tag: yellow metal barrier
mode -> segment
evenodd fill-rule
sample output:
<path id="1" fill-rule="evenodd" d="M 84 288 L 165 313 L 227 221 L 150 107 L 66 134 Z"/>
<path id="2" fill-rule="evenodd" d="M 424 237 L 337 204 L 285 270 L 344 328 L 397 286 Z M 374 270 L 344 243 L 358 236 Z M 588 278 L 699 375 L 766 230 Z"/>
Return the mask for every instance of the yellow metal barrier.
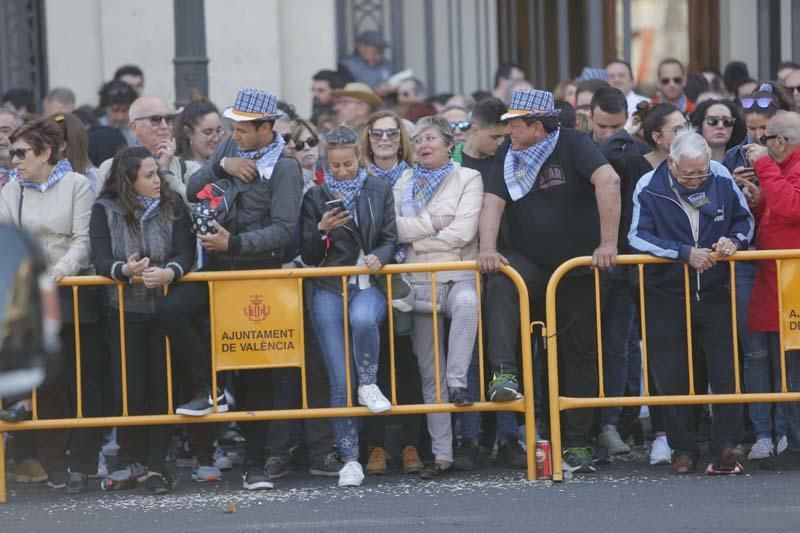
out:
<path id="1" fill-rule="evenodd" d="M 310 268 L 191 273 L 182 278 L 181 282 L 207 283 L 209 287 L 209 300 L 212 341 L 212 390 L 216 390 L 216 373 L 221 370 L 296 367 L 301 370 L 302 408 L 277 410 L 217 412 L 216 394 L 212 394 L 214 404 L 213 413 L 202 417 L 173 415 L 172 372 L 169 344 L 166 338 L 167 414 L 129 416 L 126 359 L 123 284 L 101 276 L 67 277 L 60 284 L 73 287 L 76 347 L 76 417 L 64 419 L 40 419 L 38 415 L 37 394 L 32 390 L 32 420 L 13 423 L 0 423 L 0 502 L 6 502 L 4 445 L 3 433 L 14 431 L 170 424 L 209 423 L 344 417 L 372 415 L 367 408 L 352 406 L 350 365 L 346 363 L 347 375 L 347 408 L 308 408 L 306 387 L 303 321 L 303 280 L 324 277 L 338 277 L 342 279 L 345 334 L 345 354 L 348 362 L 350 356 L 347 308 L 347 280 L 350 276 L 374 274 L 364 267 Z M 387 297 L 390 311 L 392 298 L 391 276 L 406 273 L 431 273 L 433 287 L 434 361 L 437 379 L 436 403 L 397 405 L 393 313 L 388 313 L 390 337 L 391 415 L 461 412 L 507 411 L 524 413 L 526 430 L 528 479 L 536 479 L 535 448 L 535 421 L 533 403 L 533 367 L 530 333 L 529 299 L 526 285 L 518 273 L 508 266 L 502 266 L 501 273 L 509 277 L 516 286 L 520 303 L 520 331 L 523 387 L 526 392 L 523 399 L 500 403 L 487 402 L 483 385 L 484 369 L 480 308 L 479 304 L 478 352 L 481 383 L 480 400 L 469 407 L 457 407 L 451 403 L 442 403 L 439 382 L 439 354 L 436 291 L 436 272 L 474 271 L 477 295 L 480 303 L 481 279 L 475 262 L 454 262 L 422 264 L 388 265 L 378 275 L 387 275 Z M 118 316 L 120 340 L 122 415 L 109 417 L 85 417 L 82 408 L 81 373 L 81 349 L 79 328 L 78 287 L 117 285 L 119 304 Z M 221 340 L 223 329 L 232 323 L 229 311 L 235 308 L 236 295 L 250 294 L 252 298 L 244 312 L 248 320 L 259 322 L 273 312 L 272 307 L 293 310 L 298 315 L 281 318 L 300 325 L 296 341 L 284 351 L 259 360 L 252 352 L 243 355 L 226 352 Z M 230 306 L 223 308 L 219 301 L 223 301 Z"/>
<path id="2" fill-rule="evenodd" d="M 553 476 L 553 481 L 561 481 L 563 477 L 561 452 L 562 444 L 560 415 L 562 411 L 584 408 L 619 407 L 650 405 L 682 405 L 800 401 L 800 392 L 787 392 L 785 351 L 800 349 L 800 256 L 800 250 L 763 250 L 759 251 L 742 251 L 729 258 L 716 258 L 720 262 L 729 262 L 733 349 L 732 353 L 735 383 L 735 392 L 731 394 L 696 394 L 694 380 L 690 299 L 689 266 L 683 263 L 686 322 L 689 395 L 663 395 L 651 396 L 648 368 L 644 265 L 665 264 L 676 262 L 647 255 L 622 255 L 617 257 L 617 265 L 637 265 L 638 270 L 643 382 L 643 396 L 609 397 L 605 395 L 603 379 L 603 357 L 600 276 L 598 271 L 594 271 L 594 299 L 597 333 L 598 397 L 566 397 L 559 394 L 558 343 L 556 321 L 556 291 L 563 278 L 574 269 L 591 266 L 592 257 L 578 257 L 565 262 L 556 269 L 549 281 L 546 294 L 546 316 L 549 398 Z M 776 261 L 780 321 L 780 337 L 781 393 L 742 393 L 740 384 L 736 300 L 735 266 L 737 261 Z M 792 296 L 791 305 L 784 295 Z M 782 275 L 782 270 L 787 270 L 791 275 Z M 787 334 L 787 322 L 792 335 Z"/>

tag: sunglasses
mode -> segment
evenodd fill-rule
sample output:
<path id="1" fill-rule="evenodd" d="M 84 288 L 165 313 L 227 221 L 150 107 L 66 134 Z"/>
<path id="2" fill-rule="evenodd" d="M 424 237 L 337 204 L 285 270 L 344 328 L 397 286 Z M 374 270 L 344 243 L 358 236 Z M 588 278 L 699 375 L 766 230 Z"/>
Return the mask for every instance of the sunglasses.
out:
<path id="1" fill-rule="evenodd" d="M 34 150 L 31 148 L 20 148 L 16 149 L 10 149 L 8 153 L 10 158 L 12 159 L 16 157 L 18 160 L 23 161 L 26 159 L 26 152 Z"/>
<path id="2" fill-rule="evenodd" d="M 781 135 L 774 134 L 772 135 L 763 135 L 758 139 L 759 143 L 763 146 L 766 145 L 767 141 L 774 139 L 780 136 Z"/>
<path id="3" fill-rule="evenodd" d="M 471 125 L 471 121 L 454 121 L 450 122 L 450 126 L 453 131 L 457 129 L 464 132 L 470 129 Z"/>
<path id="4" fill-rule="evenodd" d="M 379 141 L 385 136 L 390 140 L 394 140 L 399 138 L 401 132 L 400 128 L 380 129 L 372 128 L 369 130 L 369 134 L 372 140 Z"/>
<path id="5" fill-rule="evenodd" d="M 154 127 L 159 127 L 162 123 L 162 121 L 166 123 L 167 126 L 171 126 L 174 121 L 175 117 L 174 113 L 169 115 L 152 115 L 136 118 L 133 121 L 149 120 L 150 125 Z"/>
<path id="6" fill-rule="evenodd" d="M 330 146 L 355 145 L 357 142 L 357 135 L 355 131 L 348 128 L 339 127 L 325 135 L 324 139 L 327 145 Z"/>
<path id="7" fill-rule="evenodd" d="M 666 85 L 670 83 L 671 82 L 677 85 L 683 84 L 682 83 L 684 78 L 680 77 L 673 77 L 671 78 L 667 77 L 665 78 L 661 78 L 661 83 L 662 85 Z"/>
<path id="8" fill-rule="evenodd" d="M 706 124 L 713 127 L 718 125 L 721 121 L 724 128 L 732 128 L 736 121 L 734 117 L 722 117 L 710 115 L 705 117 Z"/>
<path id="9" fill-rule="evenodd" d="M 765 109 L 771 106 L 773 102 L 772 98 L 767 97 L 753 98 L 751 97 L 741 98 L 741 104 L 744 109 L 750 109 L 755 106 L 756 106 L 762 109 Z"/>
<path id="10" fill-rule="evenodd" d="M 797 92 L 800 91 L 800 85 L 796 86 L 786 86 L 787 91 L 793 92 Z"/>
<path id="11" fill-rule="evenodd" d="M 311 137 L 303 142 L 299 140 L 294 142 L 294 149 L 298 151 L 304 150 L 307 144 L 311 149 L 319 144 L 319 139 L 315 137 Z M 287 145 L 291 142 L 292 138 L 291 133 L 287 133 L 282 135 L 284 141 Z"/>

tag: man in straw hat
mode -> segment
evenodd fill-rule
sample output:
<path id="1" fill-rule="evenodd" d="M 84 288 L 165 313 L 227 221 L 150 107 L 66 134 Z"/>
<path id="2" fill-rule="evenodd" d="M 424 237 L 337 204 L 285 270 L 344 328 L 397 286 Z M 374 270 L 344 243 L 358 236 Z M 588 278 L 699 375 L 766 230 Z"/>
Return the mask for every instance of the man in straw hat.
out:
<path id="1" fill-rule="evenodd" d="M 224 110 L 223 115 L 232 121 L 233 133 L 216 151 L 204 167 L 192 176 L 187 187 L 187 197 L 193 202 L 209 200 L 222 188 L 230 205 L 225 225 L 213 219 L 214 234 L 197 234 L 202 247 L 203 269 L 213 271 L 282 268 L 286 248 L 292 241 L 299 221 L 303 182 L 301 167 L 295 158 L 283 155 L 284 139 L 273 132 L 273 122 L 283 115 L 278 109 L 275 95 L 256 89 L 241 89 L 238 94 L 234 105 Z M 249 490 L 267 489 L 273 486 L 266 471 L 264 451 L 268 422 L 250 422 L 241 424 L 247 444 L 242 486 Z M 263 410 L 272 408 L 271 374 L 264 370 L 247 370 L 239 373 L 237 385 L 241 408 L 245 410 Z M 208 313 L 208 295 L 206 284 L 181 284 L 170 290 L 188 290 L 182 309 L 174 309 L 175 315 L 185 317 L 187 327 L 191 327 L 192 317 Z M 191 402 L 180 406 L 175 412 L 189 416 L 202 416 L 210 411 L 211 396 L 201 388 Z M 207 360 L 196 364 L 208 364 Z"/>
<path id="2" fill-rule="evenodd" d="M 370 114 L 383 103 L 380 97 L 366 84 L 354 82 L 355 83 L 349 83 L 342 89 L 332 91 L 333 107 L 337 115 L 337 119 L 338 123 L 357 130 L 361 128 L 365 125 Z"/>
<path id="3" fill-rule="evenodd" d="M 488 353 L 495 374 L 488 391 L 491 401 L 507 401 L 520 398 L 518 377 L 519 301 L 516 289 L 510 278 L 496 273 L 501 265 L 510 265 L 523 276 L 534 304 L 534 320 L 543 320 L 546 286 L 552 273 L 560 264 L 574 257 L 592 255 L 594 267 L 605 269 L 615 265 L 620 211 L 619 178 L 590 137 L 573 129 L 561 129 L 552 94 L 544 90 L 513 90 L 508 112 L 500 118 L 506 123 L 511 142 L 506 154 L 498 153 L 498 164 L 503 161 L 503 172 L 487 182 L 480 222 L 480 254 L 478 260 L 481 271 L 490 273 L 486 291 Z M 563 376 L 561 391 L 565 396 L 592 397 L 597 395 L 596 345 L 593 277 L 588 268 L 577 271 L 560 283 L 557 301 L 557 329 L 559 337 L 559 366 Z M 580 472 L 594 472 L 588 436 L 592 420 L 592 410 L 570 410 L 564 414 L 565 469 Z M 509 226 L 507 249 L 497 251 L 498 231 L 504 212 Z M 498 442 L 516 441 L 507 429 L 498 433 Z"/>

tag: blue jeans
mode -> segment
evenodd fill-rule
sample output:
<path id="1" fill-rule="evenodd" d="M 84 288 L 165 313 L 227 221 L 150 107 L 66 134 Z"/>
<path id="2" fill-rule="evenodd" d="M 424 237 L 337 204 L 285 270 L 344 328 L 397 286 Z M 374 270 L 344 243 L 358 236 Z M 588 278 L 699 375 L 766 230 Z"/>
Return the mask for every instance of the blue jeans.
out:
<path id="1" fill-rule="evenodd" d="M 603 368 L 605 393 L 607 397 L 621 397 L 625 395 L 629 374 L 629 364 L 636 354 L 631 353 L 632 348 L 638 351 L 638 337 L 634 331 L 636 308 L 630 292 L 629 279 L 630 266 L 616 266 L 611 270 L 602 296 L 604 300 L 603 313 Z M 602 408 L 601 415 L 602 425 L 618 425 L 622 411 L 621 407 Z M 641 371 L 636 369 L 637 374 Z"/>
<path id="2" fill-rule="evenodd" d="M 376 384 L 380 344 L 380 327 L 386 317 L 387 311 L 386 299 L 378 288 L 372 287 L 362 290 L 351 284 L 348 290 L 348 309 L 351 332 L 351 385 L 354 391 L 356 383 L 363 385 Z M 313 323 L 320 345 L 330 384 L 330 407 L 345 407 L 347 402 L 347 390 L 345 361 L 343 295 L 319 288 L 314 288 L 312 298 L 312 309 Z M 357 459 L 359 452 L 357 420 L 353 418 L 334 418 L 333 425 L 342 461 Z"/>
<path id="3" fill-rule="evenodd" d="M 780 349 L 779 333 L 751 333 L 754 338 L 763 348 L 753 353 L 753 356 L 744 358 L 746 391 L 750 393 L 763 392 L 781 392 Z M 750 416 L 758 438 L 772 438 L 779 439 L 783 436 L 787 436 L 790 449 L 800 451 L 800 407 L 797 402 L 777 402 L 775 406 L 774 426 L 772 418 L 772 404 L 766 403 L 749 404 Z M 791 392 L 800 391 L 800 351 L 786 351 L 786 368 L 787 390 Z"/>

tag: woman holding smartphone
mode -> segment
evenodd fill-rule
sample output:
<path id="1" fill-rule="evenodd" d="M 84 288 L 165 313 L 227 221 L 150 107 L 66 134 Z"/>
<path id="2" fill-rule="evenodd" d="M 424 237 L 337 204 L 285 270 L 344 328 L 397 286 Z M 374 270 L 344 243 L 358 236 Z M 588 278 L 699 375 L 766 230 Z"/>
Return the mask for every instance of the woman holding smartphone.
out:
<path id="1" fill-rule="evenodd" d="M 301 250 L 302 259 L 308 266 L 365 266 L 375 273 L 393 258 L 397 239 L 394 204 L 391 186 L 383 180 L 368 175 L 365 169 L 359 165 L 360 153 L 356 131 L 340 126 L 325 136 L 327 168 L 325 174 L 325 183 L 309 190 L 304 197 L 302 213 L 303 236 Z M 312 286 L 312 323 L 319 341 L 330 384 L 330 407 L 345 407 L 347 402 L 347 380 L 346 365 L 355 365 L 355 372 L 351 373 L 350 385 L 358 384 L 358 402 L 374 413 L 386 412 L 392 406 L 380 391 L 377 382 L 381 326 L 387 315 L 387 301 L 381 290 L 372 283 L 368 275 L 350 276 L 347 282 L 347 315 L 349 320 L 352 360 L 346 361 L 342 280 L 338 277 L 316 278 Z M 344 465 L 339 474 L 339 487 L 360 486 L 364 477 L 363 470 L 358 461 L 359 447 L 357 420 L 352 418 L 340 418 L 332 420 L 340 454 Z"/>

